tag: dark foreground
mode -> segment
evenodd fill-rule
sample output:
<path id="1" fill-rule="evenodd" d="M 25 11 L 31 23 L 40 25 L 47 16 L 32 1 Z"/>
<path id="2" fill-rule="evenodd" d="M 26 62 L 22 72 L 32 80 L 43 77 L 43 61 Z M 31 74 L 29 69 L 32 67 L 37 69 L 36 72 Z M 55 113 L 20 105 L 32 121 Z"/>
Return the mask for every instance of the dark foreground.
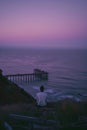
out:
<path id="1" fill-rule="evenodd" d="M 44 121 L 49 120 L 55 121 L 56 122 L 58 127 L 57 128 L 61 130 L 69 129 L 73 130 L 82 129 L 87 129 L 87 102 L 78 102 L 74 100 L 68 98 L 57 102 L 53 102 L 49 103 L 47 107 L 43 108 L 40 108 L 36 106 L 35 100 L 32 96 L 28 94 L 22 89 L 15 84 L 11 82 L 9 82 L 4 76 L 0 77 L 0 128 L 2 123 L 6 121 L 8 122 L 8 118 L 10 114 L 13 114 L 25 116 L 34 117 Z M 0 129 L 0 130 L 4 130 L 2 129 Z M 23 123 L 22 125 L 24 125 Z"/>

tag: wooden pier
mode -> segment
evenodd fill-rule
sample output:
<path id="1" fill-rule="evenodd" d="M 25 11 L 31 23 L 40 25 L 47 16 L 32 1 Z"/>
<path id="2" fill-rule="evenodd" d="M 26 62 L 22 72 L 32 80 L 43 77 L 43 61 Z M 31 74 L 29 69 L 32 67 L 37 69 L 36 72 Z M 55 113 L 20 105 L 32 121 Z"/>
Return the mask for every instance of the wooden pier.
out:
<path id="1" fill-rule="evenodd" d="M 38 69 L 34 69 L 34 72 L 30 74 L 19 74 L 9 75 L 5 75 L 5 77 L 9 80 L 13 82 L 31 82 L 35 81 L 48 80 L 48 72 L 43 71 Z"/>

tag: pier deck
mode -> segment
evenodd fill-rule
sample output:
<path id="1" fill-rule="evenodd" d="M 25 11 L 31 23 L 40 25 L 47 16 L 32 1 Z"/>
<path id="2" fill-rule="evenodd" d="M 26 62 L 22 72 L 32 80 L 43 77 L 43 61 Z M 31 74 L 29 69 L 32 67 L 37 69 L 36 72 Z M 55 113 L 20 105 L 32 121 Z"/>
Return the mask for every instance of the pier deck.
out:
<path id="1" fill-rule="evenodd" d="M 19 82 L 30 82 L 35 81 L 48 80 L 48 72 L 43 71 L 38 69 L 34 69 L 34 72 L 29 74 L 17 74 L 9 75 L 5 75 L 6 78 L 11 81 L 16 82 L 14 81 Z"/>

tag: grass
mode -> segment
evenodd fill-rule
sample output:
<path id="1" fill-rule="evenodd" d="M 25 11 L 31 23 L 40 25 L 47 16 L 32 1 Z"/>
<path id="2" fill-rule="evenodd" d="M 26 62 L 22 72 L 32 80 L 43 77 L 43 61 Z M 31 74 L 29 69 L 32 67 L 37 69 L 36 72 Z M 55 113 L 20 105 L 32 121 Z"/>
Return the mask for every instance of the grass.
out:
<path id="1" fill-rule="evenodd" d="M 35 100 L 32 96 L 28 94 L 22 89 L 15 84 L 11 82 L 9 82 L 3 75 L 0 79 L 0 116 L 1 120 L 5 120 L 8 115 L 12 113 L 22 115 L 38 117 L 42 119 L 47 119 L 59 121 L 61 126 L 69 126 L 71 123 L 76 122 L 77 122 L 79 117 L 82 116 L 87 116 L 87 102 L 78 102 L 74 100 L 68 98 L 57 102 L 52 102 L 47 104 L 49 105 L 45 108 L 44 107 L 42 108 L 36 106 Z"/>

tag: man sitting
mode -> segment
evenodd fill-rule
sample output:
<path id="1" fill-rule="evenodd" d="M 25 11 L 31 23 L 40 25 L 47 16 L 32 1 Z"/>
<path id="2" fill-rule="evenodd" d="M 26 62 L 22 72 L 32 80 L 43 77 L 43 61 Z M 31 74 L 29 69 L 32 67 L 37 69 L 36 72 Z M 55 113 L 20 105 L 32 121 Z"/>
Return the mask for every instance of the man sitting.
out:
<path id="1" fill-rule="evenodd" d="M 40 93 L 39 91 L 36 95 L 37 105 L 40 106 L 46 106 L 47 104 L 47 93 L 44 92 L 44 86 L 41 86 L 40 89 Z"/>

